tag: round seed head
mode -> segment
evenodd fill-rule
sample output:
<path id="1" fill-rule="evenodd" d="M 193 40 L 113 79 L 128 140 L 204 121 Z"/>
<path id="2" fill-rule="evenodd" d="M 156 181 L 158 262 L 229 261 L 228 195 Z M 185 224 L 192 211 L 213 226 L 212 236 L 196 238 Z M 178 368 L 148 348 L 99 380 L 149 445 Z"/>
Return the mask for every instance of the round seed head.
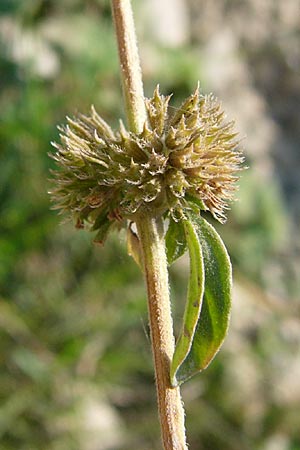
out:
<path id="1" fill-rule="evenodd" d="M 88 224 L 92 230 L 98 230 L 97 241 L 102 242 L 111 226 L 121 225 L 124 220 L 134 220 L 137 214 L 170 214 L 175 218 L 183 216 L 185 208 L 196 207 L 201 210 L 209 210 L 215 218 L 221 222 L 226 220 L 225 212 L 236 191 L 236 183 L 243 159 L 241 152 L 237 150 L 238 142 L 233 122 L 226 121 L 225 116 L 217 99 L 212 95 L 202 96 L 198 89 L 184 101 L 181 107 L 170 113 L 169 98 L 161 95 L 157 87 L 151 99 L 145 99 L 147 118 L 143 131 L 139 134 L 129 133 L 121 122 L 119 131 L 114 132 L 92 107 L 89 115 L 80 115 L 72 119 L 67 117 L 67 126 L 61 127 L 60 143 L 53 143 L 57 153 L 51 155 L 57 164 L 57 170 L 53 171 L 54 179 L 51 193 L 55 208 L 73 216 L 78 228 Z"/>

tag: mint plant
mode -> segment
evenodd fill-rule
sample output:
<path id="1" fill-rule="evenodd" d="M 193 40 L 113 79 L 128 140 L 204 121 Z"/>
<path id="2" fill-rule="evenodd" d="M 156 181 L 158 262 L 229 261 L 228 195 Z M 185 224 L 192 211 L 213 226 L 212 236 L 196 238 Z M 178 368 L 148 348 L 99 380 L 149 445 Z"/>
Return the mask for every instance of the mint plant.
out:
<path id="1" fill-rule="evenodd" d="M 232 276 L 230 260 L 224 244 L 214 228 L 202 216 L 202 211 L 208 211 L 221 223 L 225 222 L 228 205 L 233 198 L 243 157 L 238 148 L 238 141 L 233 122 L 228 122 L 217 99 L 211 95 L 201 95 L 198 88 L 172 114 L 169 107 L 170 97 L 162 95 L 157 87 L 150 99 L 144 97 L 130 0 L 112 0 L 115 28 L 118 41 L 121 73 L 127 118 L 127 127 L 121 122 L 117 131 L 111 128 L 92 106 L 89 114 L 67 119 L 67 125 L 60 128 L 60 143 L 54 143 L 57 168 L 53 173 L 54 181 L 51 193 L 55 208 L 73 217 L 76 227 L 95 231 L 95 241 L 103 244 L 110 230 L 124 228 L 128 230 L 129 252 L 143 269 L 147 286 L 149 316 L 163 444 L 166 450 L 187 449 L 184 424 L 184 414 L 179 385 L 207 367 L 218 351 L 226 335 L 230 316 Z M 190 259 L 190 272 L 186 304 L 180 333 L 175 344 L 169 295 L 168 266 L 187 251 Z M 137 236 L 132 230 L 132 223 L 136 224 Z"/>

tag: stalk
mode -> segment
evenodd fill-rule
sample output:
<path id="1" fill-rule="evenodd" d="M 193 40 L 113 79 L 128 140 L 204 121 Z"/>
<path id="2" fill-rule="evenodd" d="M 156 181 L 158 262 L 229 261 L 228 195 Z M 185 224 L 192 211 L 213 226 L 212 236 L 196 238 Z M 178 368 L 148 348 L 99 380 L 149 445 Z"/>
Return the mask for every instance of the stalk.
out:
<path id="1" fill-rule="evenodd" d="M 123 94 L 125 102 L 125 108 L 129 127 L 133 133 L 140 133 L 146 120 L 146 113 L 144 101 L 144 97 L 141 68 L 139 58 L 134 22 L 130 0 L 112 0 L 112 6 L 115 29 L 117 39 L 121 73 L 121 78 L 123 89 Z"/>
<path id="2" fill-rule="evenodd" d="M 143 261 L 148 295 L 148 306 L 155 371 L 158 406 L 161 425 L 162 438 L 165 450 L 183 450 L 187 449 L 185 441 L 184 412 L 179 387 L 173 388 L 170 383 L 170 366 L 174 351 L 175 346 L 169 294 L 167 265 L 164 239 L 163 222 L 161 218 L 156 219 L 145 216 L 139 219 L 136 223 L 143 257 Z"/>
<path id="3" fill-rule="evenodd" d="M 172 388 L 170 382 L 170 365 L 173 355 L 175 346 L 170 303 L 167 265 L 162 218 L 154 218 L 149 215 L 138 216 L 136 222 L 141 248 L 148 295 L 148 306 L 152 346 L 154 361 L 158 406 L 164 450 L 187 450 L 184 422 L 184 411 L 179 388 Z M 142 131 L 146 118 L 142 78 L 132 11 L 130 0 L 111 0 L 118 45 L 122 82 L 128 123 L 132 132 L 138 133 Z"/>

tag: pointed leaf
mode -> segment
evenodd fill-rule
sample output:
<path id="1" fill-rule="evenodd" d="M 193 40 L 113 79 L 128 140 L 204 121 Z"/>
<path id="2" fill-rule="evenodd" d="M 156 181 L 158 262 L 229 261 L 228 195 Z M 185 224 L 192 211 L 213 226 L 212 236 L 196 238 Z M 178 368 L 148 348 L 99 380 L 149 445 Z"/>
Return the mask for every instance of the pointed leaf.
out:
<path id="1" fill-rule="evenodd" d="M 192 222 L 186 221 L 183 222 L 190 259 L 190 272 L 187 299 L 181 332 L 177 341 L 175 350 L 171 366 L 171 382 L 174 386 L 178 384 L 177 377 L 177 372 L 181 370 L 181 366 L 189 353 L 192 345 L 195 331 L 199 318 L 202 302 L 204 290 L 204 272 L 203 259 L 199 239 L 195 228 Z"/>
<path id="2" fill-rule="evenodd" d="M 143 265 L 141 250 L 139 239 L 137 235 L 132 229 L 130 224 L 127 230 L 127 250 L 129 255 L 131 256 L 142 271 L 144 270 Z"/>
<path id="3" fill-rule="evenodd" d="M 103 245 L 110 231 L 114 224 L 114 222 L 107 220 L 106 220 L 98 227 L 98 231 L 95 237 L 93 242 L 96 244 Z"/>
<path id="4" fill-rule="evenodd" d="M 188 202 L 189 206 L 190 207 L 198 212 L 200 210 L 206 211 L 207 209 L 207 208 L 203 202 L 199 197 L 191 195 L 192 194 L 186 194 L 185 197 Z"/>
<path id="5" fill-rule="evenodd" d="M 177 259 L 184 254 L 187 248 L 187 245 L 185 233 L 184 226 L 182 221 L 175 222 L 171 217 L 169 225 L 165 238 L 166 242 L 166 248 L 168 265 L 170 265 Z"/>
<path id="6" fill-rule="evenodd" d="M 217 232 L 206 220 L 193 214 L 190 214 L 191 221 L 195 227 L 202 250 L 204 265 L 205 281 L 204 296 L 200 315 L 194 335 L 192 344 L 189 353 L 177 372 L 176 377 L 178 384 L 182 383 L 198 372 L 206 368 L 219 350 L 227 333 L 229 321 L 231 305 L 232 273 L 230 260 L 224 244 Z"/>

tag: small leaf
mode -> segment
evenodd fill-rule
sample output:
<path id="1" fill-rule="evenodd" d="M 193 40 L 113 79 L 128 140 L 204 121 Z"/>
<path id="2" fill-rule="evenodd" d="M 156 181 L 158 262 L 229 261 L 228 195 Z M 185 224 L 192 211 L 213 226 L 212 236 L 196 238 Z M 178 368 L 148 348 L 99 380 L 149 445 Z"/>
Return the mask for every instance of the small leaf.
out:
<path id="1" fill-rule="evenodd" d="M 166 249 L 168 265 L 170 265 L 177 259 L 184 254 L 187 248 L 187 245 L 185 233 L 184 226 L 182 221 L 175 222 L 171 217 L 169 225 L 165 238 L 166 242 Z"/>
<path id="2" fill-rule="evenodd" d="M 92 228 L 91 226 L 91 231 L 96 231 L 105 225 L 109 222 L 108 216 L 108 212 L 109 211 L 105 210 L 100 213 L 96 210 L 94 210 L 94 213 L 91 213 L 96 217 L 93 217 L 94 222 Z M 86 209 L 88 212 L 83 216 L 81 213 L 80 218 L 80 219 L 84 219 L 86 220 L 89 214 L 91 214 L 89 210 L 90 210 L 90 208 L 86 208 Z"/>
<path id="3" fill-rule="evenodd" d="M 171 382 L 174 386 L 178 384 L 177 375 L 177 371 L 181 371 L 181 367 L 191 348 L 195 331 L 197 325 L 202 304 L 204 289 L 204 272 L 203 259 L 200 244 L 195 227 L 192 222 L 184 221 L 183 223 L 187 244 L 189 249 L 190 263 L 190 272 L 187 299 L 181 332 L 177 341 L 174 355 L 171 366 Z"/>
<path id="4" fill-rule="evenodd" d="M 95 237 L 93 242 L 96 244 L 103 245 L 108 235 L 110 230 L 114 224 L 112 221 L 106 220 L 98 227 L 98 231 Z"/>
<path id="5" fill-rule="evenodd" d="M 132 229 L 130 224 L 127 230 L 127 250 L 128 254 L 132 257 L 141 270 L 144 271 L 140 244 L 139 239 L 137 235 Z"/>
<path id="6" fill-rule="evenodd" d="M 194 196 L 190 194 L 186 194 L 185 197 L 188 202 L 190 207 L 191 207 L 197 211 L 201 210 L 206 211 L 207 209 L 207 208 L 201 199 L 196 196 Z"/>
<path id="7" fill-rule="evenodd" d="M 176 375 L 177 384 L 181 384 L 198 372 L 206 368 L 219 350 L 227 333 L 229 322 L 231 303 L 232 275 L 231 264 L 227 251 L 223 242 L 213 226 L 199 216 L 191 214 L 189 216 L 196 230 L 199 241 L 201 245 L 204 264 L 205 282 L 204 295 L 200 314 L 190 350 L 186 358 L 178 369 Z"/>

